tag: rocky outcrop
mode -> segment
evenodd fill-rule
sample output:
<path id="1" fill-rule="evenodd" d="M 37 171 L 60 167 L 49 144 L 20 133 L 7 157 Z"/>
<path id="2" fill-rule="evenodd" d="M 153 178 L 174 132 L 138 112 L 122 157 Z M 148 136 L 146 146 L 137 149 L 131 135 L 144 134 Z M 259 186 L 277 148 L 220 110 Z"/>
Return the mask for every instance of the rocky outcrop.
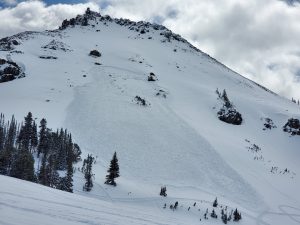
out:
<path id="1" fill-rule="evenodd" d="M 20 44 L 19 43 L 19 42 L 11 37 L 5 37 L 7 38 L 2 38 L 0 41 L 0 50 L 5 51 L 9 51 L 14 50 L 15 46 Z"/>
<path id="2" fill-rule="evenodd" d="M 70 51 L 71 51 L 69 47 L 70 46 L 68 46 L 64 43 L 57 40 L 53 40 L 51 41 L 47 44 L 41 47 L 44 49 L 56 50 L 60 50 L 65 52 Z"/>
<path id="3" fill-rule="evenodd" d="M 241 125 L 242 121 L 243 121 L 242 116 L 236 109 L 232 108 L 228 108 L 224 107 L 220 109 L 218 113 L 218 118 L 222 121 L 230 124 L 237 125 Z"/>
<path id="4" fill-rule="evenodd" d="M 90 51 L 89 55 L 95 57 L 101 57 L 101 53 L 97 50 L 93 50 L 91 51 Z"/>
<path id="5" fill-rule="evenodd" d="M 140 97 L 141 96 L 136 96 L 134 99 L 135 103 L 142 106 L 146 106 L 150 105 L 145 99 Z"/>
<path id="6" fill-rule="evenodd" d="M 17 63 L 3 59 L 0 58 L 0 83 L 9 81 L 13 80 L 17 78 L 23 77 L 25 76 L 19 65 Z"/>
<path id="7" fill-rule="evenodd" d="M 218 112 L 218 118 L 222 121 L 230 124 L 237 125 L 241 125 L 243 120 L 242 117 L 241 113 L 240 113 L 236 110 L 234 106 L 230 101 L 225 90 L 224 89 L 222 95 L 220 94 L 218 90 L 216 91 L 218 95 L 220 100 L 223 102 L 223 106 L 221 108 Z"/>
<path id="8" fill-rule="evenodd" d="M 157 80 L 156 75 L 152 72 L 151 72 L 148 77 L 148 81 L 156 81 Z"/>
<path id="9" fill-rule="evenodd" d="M 39 56 L 39 58 L 44 59 L 57 59 L 57 57 L 56 56 L 46 55 L 43 55 Z"/>
<path id="10" fill-rule="evenodd" d="M 290 118 L 287 123 L 283 126 L 283 131 L 289 133 L 294 136 L 295 135 L 300 135 L 300 123 L 299 119 Z"/>

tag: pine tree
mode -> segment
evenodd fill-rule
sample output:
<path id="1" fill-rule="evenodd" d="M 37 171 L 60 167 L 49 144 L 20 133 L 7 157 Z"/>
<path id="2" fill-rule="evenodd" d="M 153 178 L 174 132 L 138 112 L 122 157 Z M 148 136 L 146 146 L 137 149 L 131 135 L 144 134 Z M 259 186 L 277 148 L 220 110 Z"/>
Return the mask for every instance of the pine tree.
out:
<path id="1" fill-rule="evenodd" d="M 71 192 L 72 194 L 73 190 L 73 168 L 72 163 L 70 166 L 68 163 L 67 172 L 67 173 L 65 177 L 64 176 L 63 187 L 64 188 L 60 189 L 68 192 Z"/>
<path id="2" fill-rule="evenodd" d="M 67 173 L 63 180 L 63 186 L 62 190 L 69 192 L 73 192 L 73 151 L 73 145 L 71 135 L 69 137 L 69 146 L 67 156 Z M 92 167 L 91 169 L 90 167 L 90 173 L 91 171 Z"/>
<path id="3" fill-rule="evenodd" d="M 217 216 L 214 210 L 215 209 L 213 209 L 210 215 L 212 218 L 217 218 Z"/>
<path id="4" fill-rule="evenodd" d="M 91 156 L 93 155 L 88 155 L 87 159 L 84 160 L 83 165 L 82 171 L 84 172 L 84 176 L 86 180 L 86 182 L 82 190 L 89 191 L 92 189 L 93 185 L 92 176 L 93 178 L 92 170 L 92 166 L 94 161 L 94 157 Z"/>
<path id="5" fill-rule="evenodd" d="M 5 132 L 6 136 L 3 144 L 3 148 L 1 152 L 0 150 L 0 174 L 6 175 L 10 175 L 10 173 L 13 161 L 14 161 L 14 156 L 16 152 L 16 150 L 14 146 L 17 133 L 17 124 L 14 118 L 14 116 L 12 116 L 11 122 L 8 122 L 7 125 L 4 125 L 4 130 L 8 130 L 6 131 Z"/>
<path id="6" fill-rule="evenodd" d="M 4 116 L 1 112 L 0 117 L 0 152 L 4 149 L 5 137 L 5 129 L 6 131 L 5 125 L 5 121 Z"/>
<path id="7" fill-rule="evenodd" d="M 55 167 L 55 157 L 52 155 L 50 155 L 47 161 L 48 161 L 48 165 L 47 163 L 45 172 L 46 178 L 46 185 L 53 188 L 57 188 L 59 185 L 59 175 Z"/>
<path id="8" fill-rule="evenodd" d="M 225 106 L 225 107 L 230 108 L 232 107 L 232 105 L 228 97 L 225 89 L 224 89 L 222 94 L 222 98 L 224 102 Z"/>
<path id="9" fill-rule="evenodd" d="M 31 144 L 33 148 L 36 148 L 38 145 L 38 137 L 37 130 L 37 126 L 34 120 L 33 122 L 32 129 Z"/>
<path id="10" fill-rule="evenodd" d="M 46 171 L 50 168 L 47 168 L 47 152 L 44 152 L 42 155 L 42 163 L 40 169 L 39 167 L 38 179 L 39 183 L 46 186 L 49 186 L 50 182 L 49 182 L 47 174 L 48 174 L 48 171 Z"/>
<path id="11" fill-rule="evenodd" d="M 11 170 L 11 176 L 14 177 L 24 180 L 30 181 L 34 181 L 35 180 L 34 167 L 34 160 L 32 155 L 29 151 L 29 150 L 24 149 L 20 149 L 17 151 L 17 155 L 16 159 L 13 164 Z"/>
<path id="12" fill-rule="evenodd" d="M 31 151 L 33 146 L 32 141 L 34 134 L 33 135 L 34 131 L 33 124 L 32 114 L 30 111 L 25 118 L 25 122 L 23 126 L 21 128 L 18 139 L 19 144 L 21 147 L 21 149 L 28 150 L 30 150 Z"/>
<path id="13" fill-rule="evenodd" d="M 178 206 L 178 201 L 176 201 L 174 205 L 174 209 L 176 210 Z"/>
<path id="14" fill-rule="evenodd" d="M 65 170 L 67 167 L 67 160 L 66 162 L 67 153 L 68 143 L 67 145 L 68 136 L 67 131 L 62 129 L 61 128 L 59 136 L 60 148 L 58 154 L 58 169 L 61 170 Z"/>
<path id="15" fill-rule="evenodd" d="M 236 209 L 233 214 L 233 221 L 238 221 L 242 219 L 241 214 L 237 209 Z"/>
<path id="16" fill-rule="evenodd" d="M 105 185 L 106 184 L 116 186 L 115 178 L 119 177 L 119 168 L 117 156 L 116 152 L 115 152 L 112 159 L 110 163 L 110 166 L 108 170 L 106 171 L 109 173 L 106 177 Z"/>
<path id="17" fill-rule="evenodd" d="M 81 150 L 78 144 L 74 143 L 73 146 L 72 153 L 73 151 L 73 162 L 77 162 L 81 160 L 80 154 L 81 156 Z"/>
<path id="18" fill-rule="evenodd" d="M 17 131 L 17 122 L 15 120 L 14 116 L 12 116 L 10 123 L 9 122 L 7 126 L 9 127 L 7 133 L 5 140 L 4 148 L 7 149 L 13 149 L 16 141 Z"/>
<path id="19" fill-rule="evenodd" d="M 213 203 L 213 207 L 217 207 L 218 205 L 218 203 L 217 198 L 216 198 Z"/>
<path id="20" fill-rule="evenodd" d="M 39 129 L 40 127 L 39 136 L 39 140 L 37 148 L 38 157 L 41 155 L 39 154 L 46 152 L 46 151 L 48 148 L 48 135 L 47 123 L 46 119 L 43 118 L 40 122 L 40 124 Z"/>
<path id="21" fill-rule="evenodd" d="M 224 209 L 222 209 L 221 214 L 221 219 L 225 225 L 226 224 L 227 224 L 228 219 L 227 214 L 227 212 L 224 212 Z"/>

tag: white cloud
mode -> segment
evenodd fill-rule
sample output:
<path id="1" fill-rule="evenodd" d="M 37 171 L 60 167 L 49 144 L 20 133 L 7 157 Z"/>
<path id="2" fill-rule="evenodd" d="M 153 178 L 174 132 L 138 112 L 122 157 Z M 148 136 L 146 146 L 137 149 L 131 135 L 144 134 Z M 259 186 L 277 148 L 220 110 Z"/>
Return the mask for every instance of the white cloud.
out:
<path id="1" fill-rule="evenodd" d="M 288 97 L 295 97 L 300 99 L 300 85 L 298 81 L 300 74 L 300 47 L 299 43 L 300 37 L 300 4 L 296 3 L 292 6 L 276 0 L 254 0 L 250 1 L 230 0 L 223 1 L 217 0 L 168 0 L 164 1 L 158 0 L 93 0 L 89 3 L 72 5 L 62 4 L 47 6 L 41 2 L 33 1 L 20 3 L 14 7 L 0 10 L 0 36 L 4 36 L 25 30 L 40 30 L 57 28 L 63 19 L 72 17 L 83 12 L 87 7 L 99 11 L 98 4 L 103 8 L 101 14 L 107 13 L 114 17 L 122 17 L 134 20 L 143 20 L 161 22 L 175 32 L 180 34 L 201 49 L 238 72 L 266 86 L 272 90 Z"/>
<path id="2" fill-rule="evenodd" d="M 99 11 L 98 5 L 94 3 L 74 4 L 73 5 L 67 4 L 57 4 L 48 6 L 44 3 L 40 1 L 26 1 L 18 4 L 12 8 L 5 8 L 0 10 L 0 37 L 3 37 L 27 30 L 40 30 L 53 29 L 58 28 L 62 21 L 67 18 L 71 18 L 79 14 L 83 14 L 87 7 L 90 7 L 92 10 Z"/>

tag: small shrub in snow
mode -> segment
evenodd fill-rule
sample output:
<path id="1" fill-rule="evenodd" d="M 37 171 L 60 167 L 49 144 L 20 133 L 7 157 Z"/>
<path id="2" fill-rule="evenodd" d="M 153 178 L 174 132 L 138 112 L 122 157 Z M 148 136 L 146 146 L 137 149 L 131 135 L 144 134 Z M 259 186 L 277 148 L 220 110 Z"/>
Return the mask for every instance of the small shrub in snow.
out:
<path id="1" fill-rule="evenodd" d="M 273 123 L 272 119 L 268 118 L 264 118 L 265 122 L 264 121 L 264 126 L 263 130 L 269 129 L 270 130 L 273 128 L 277 128 L 275 124 L 274 126 L 274 121 Z"/>
<path id="2" fill-rule="evenodd" d="M 206 209 L 206 212 L 204 214 L 204 219 L 208 220 L 206 219 L 208 219 L 207 214 L 208 216 L 208 209 Z"/>
<path id="3" fill-rule="evenodd" d="M 210 215 L 212 218 L 217 218 L 217 216 L 214 210 L 215 209 L 213 209 Z"/>
<path id="4" fill-rule="evenodd" d="M 167 96 L 167 93 L 163 90 L 159 90 L 156 94 L 156 96 L 160 96 L 164 98 L 168 97 Z"/>
<path id="5" fill-rule="evenodd" d="M 166 190 L 167 192 L 166 186 L 162 186 L 164 187 L 161 187 L 160 194 L 160 196 L 162 196 L 166 197 L 167 195 Z"/>
<path id="6" fill-rule="evenodd" d="M 178 206 L 178 201 L 176 201 L 174 205 L 174 209 L 176 210 Z"/>
<path id="7" fill-rule="evenodd" d="M 136 103 L 136 104 L 144 106 L 147 106 L 148 104 L 145 99 L 141 98 L 140 96 L 136 96 L 134 99 Z"/>
<path id="8" fill-rule="evenodd" d="M 222 220 L 224 224 L 227 224 L 228 220 L 227 214 L 225 213 L 223 213 L 221 217 Z"/>

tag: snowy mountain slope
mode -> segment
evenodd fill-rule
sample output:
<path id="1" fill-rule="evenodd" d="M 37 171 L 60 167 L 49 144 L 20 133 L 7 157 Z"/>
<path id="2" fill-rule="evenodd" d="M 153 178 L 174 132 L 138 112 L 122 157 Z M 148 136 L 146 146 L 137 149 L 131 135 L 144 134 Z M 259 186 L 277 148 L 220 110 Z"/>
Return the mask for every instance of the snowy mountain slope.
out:
<path id="1" fill-rule="evenodd" d="M 1 111 L 7 115 L 15 114 L 20 120 L 29 110 L 40 119 L 46 117 L 51 127 L 66 126 L 72 133 L 74 138 L 84 151 L 98 156 L 98 161 L 94 168 L 96 186 L 90 195 L 96 198 L 103 198 L 106 194 L 103 183 L 109 161 L 114 151 L 118 152 L 120 162 L 121 172 L 117 190 L 109 189 L 110 200 L 118 201 L 131 192 L 130 198 L 151 198 L 157 194 L 161 185 L 166 185 L 172 198 L 212 201 L 216 195 L 232 207 L 239 206 L 248 214 L 260 219 L 258 224 L 280 224 L 287 221 L 288 224 L 297 224 L 297 210 L 300 206 L 300 195 L 296 194 L 299 186 L 299 137 L 290 135 L 282 131 L 282 127 L 290 117 L 299 118 L 299 107 L 291 102 L 264 89 L 230 70 L 178 37 L 170 35 L 169 31 L 162 27 L 141 23 L 124 22 L 97 15 L 89 19 L 89 26 L 68 26 L 62 30 L 22 34 L 12 38 L 21 43 L 9 51 L 0 51 L 0 58 L 7 58 L 24 65 L 26 77 L 0 84 L 0 93 Z M 215 91 L 226 89 L 228 96 L 243 117 L 243 123 L 239 126 L 227 124 L 218 119 L 217 112 L 222 105 Z M 264 121 L 267 117 L 272 119 L 277 128 L 263 131 Z M 146 99 L 148 106 L 137 105 L 134 99 L 136 95 Z M 89 56 L 89 52 L 94 49 L 99 50 L 102 55 L 99 59 Z M 146 81 L 150 72 L 154 73 L 159 80 L 153 82 Z M 77 193 L 81 193 L 82 181 L 80 175 L 76 181 Z M 259 151 L 252 150 L 254 143 L 260 147 Z M 245 223 L 252 224 L 250 215 Z M 288 212 L 282 213 L 284 207 L 288 208 Z M 273 167 L 279 167 L 272 173 L 270 172 Z M 283 173 L 287 167 L 290 173 Z M 192 224 L 187 221 L 178 224 Z M 56 49 L 52 43 L 58 43 Z"/>
<path id="2" fill-rule="evenodd" d="M 150 207 L 145 204 L 146 200 L 134 204 L 131 202 L 119 202 L 116 204 L 108 201 L 95 199 L 60 191 L 32 183 L 7 177 L 0 176 L 1 184 L 1 193 L 0 197 L 1 215 L 0 224 L 7 225 L 29 224 L 34 225 L 43 224 L 47 225 L 60 224 L 72 225 L 83 224 L 107 224 L 114 225 L 122 223 L 123 224 L 183 224 L 187 222 L 190 224 L 197 224 L 196 216 L 192 215 L 192 218 L 186 215 L 176 215 L 171 211 L 157 207 L 153 207 L 154 203 L 150 203 Z"/>
<path id="3" fill-rule="evenodd" d="M 210 218 L 207 220 L 203 220 L 202 215 L 205 211 L 207 207 L 211 207 L 211 202 L 203 201 L 192 199 L 168 198 L 167 200 L 162 197 L 142 198 L 132 198 L 125 195 L 113 201 L 104 197 L 93 198 L 61 191 L 29 182 L 13 178 L 0 175 L 1 186 L 0 195 L 1 216 L 0 221 L 0 225 L 16 225 L 23 224 L 38 225 L 42 223 L 46 225 L 61 224 L 71 225 L 96 224 L 114 225 L 123 224 L 167 225 L 188 224 L 192 225 L 197 224 L 222 224 L 220 220 Z M 244 220 L 238 222 L 241 224 L 268 224 L 260 218 L 257 218 L 249 212 L 245 211 L 243 215 Z M 175 212 L 171 210 L 163 208 L 163 204 L 167 201 L 174 203 L 174 200 L 180 200 L 179 209 Z M 282 205 L 281 214 L 289 216 L 288 210 L 291 210 L 291 216 L 295 215 L 297 217 L 297 210 Z M 222 208 L 214 208 L 217 212 Z M 195 201 L 196 205 L 192 205 Z M 189 206 L 191 210 L 187 210 Z"/>

